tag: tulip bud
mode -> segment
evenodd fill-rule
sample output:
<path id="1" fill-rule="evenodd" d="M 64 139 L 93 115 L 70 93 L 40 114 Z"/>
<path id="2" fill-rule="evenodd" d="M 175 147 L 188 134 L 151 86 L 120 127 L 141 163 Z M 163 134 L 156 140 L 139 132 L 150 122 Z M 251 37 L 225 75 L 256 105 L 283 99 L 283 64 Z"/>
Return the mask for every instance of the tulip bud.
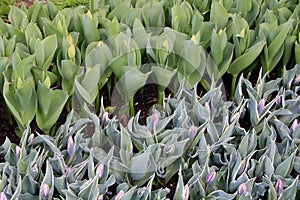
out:
<path id="1" fill-rule="evenodd" d="M 7 198 L 4 192 L 1 192 L 0 195 L 0 200 L 7 200 Z"/>
<path id="2" fill-rule="evenodd" d="M 299 120 L 295 119 L 292 124 L 290 128 L 290 132 L 292 133 L 295 132 L 295 131 L 298 126 L 298 121 Z"/>
<path id="3" fill-rule="evenodd" d="M 294 84 L 296 84 L 300 83 L 300 74 L 296 76 L 294 80 Z"/>
<path id="4" fill-rule="evenodd" d="M 98 44 L 99 47 L 102 47 L 103 43 L 103 41 L 99 41 Z"/>
<path id="5" fill-rule="evenodd" d="M 172 152 L 174 148 L 174 146 L 175 145 L 171 144 L 167 146 L 166 150 L 166 154 L 168 154 Z"/>
<path id="6" fill-rule="evenodd" d="M 65 172 L 66 176 L 71 170 L 71 167 L 66 167 Z"/>
<path id="7" fill-rule="evenodd" d="M 30 134 L 30 136 L 28 138 L 28 143 L 31 143 L 32 142 L 34 138 L 34 134 Z"/>
<path id="8" fill-rule="evenodd" d="M 92 19 L 92 15 L 89 9 L 87 12 L 87 16 L 91 19 Z"/>
<path id="9" fill-rule="evenodd" d="M 100 163 L 97 168 L 96 170 L 96 174 L 100 179 L 102 177 L 104 170 L 104 165 L 101 163 Z"/>
<path id="10" fill-rule="evenodd" d="M 245 183 L 242 183 L 238 188 L 238 195 L 243 195 L 241 194 L 245 193 L 247 188 Z"/>
<path id="11" fill-rule="evenodd" d="M 69 45 L 72 45 L 74 43 L 71 35 L 69 33 L 67 36 L 67 41 Z"/>
<path id="12" fill-rule="evenodd" d="M 43 200 L 44 199 L 48 199 L 50 193 L 50 189 L 48 185 L 44 183 L 40 186 L 40 194 Z"/>
<path id="13" fill-rule="evenodd" d="M 104 122 L 108 122 L 109 120 L 109 116 L 108 112 L 105 112 L 102 117 L 102 121 Z"/>
<path id="14" fill-rule="evenodd" d="M 69 58 L 74 58 L 76 53 L 76 49 L 74 44 L 71 44 L 69 48 L 68 49 L 68 54 Z"/>
<path id="15" fill-rule="evenodd" d="M 193 125 L 189 128 L 188 135 L 191 139 L 194 138 L 197 133 L 197 127 L 196 127 Z"/>
<path id="16" fill-rule="evenodd" d="M 168 51 L 169 43 L 168 45 L 168 40 L 166 40 L 168 39 L 164 40 L 163 45 Z"/>
<path id="17" fill-rule="evenodd" d="M 281 102 L 281 98 L 278 94 L 276 97 L 276 102 L 275 100 L 276 106 L 280 106 Z"/>
<path id="18" fill-rule="evenodd" d="M 265 107 L 265 100 L 263 99 L 261 99 L 258 104 L 257 108 L 259 116 L 261 114 L 262 114 L 263 111 Z"/>
<path id="19" fill-rule="evenodd" d="M 124 191 L 123 190 L 119 190 L 121 191 L 117 193 L 119 194 L 116 195 L 115 200 L 120 200 L 124 195 Z"/>
<path id="20" fill-rule="evenodd" d="M 159 120 L 159 116 L 157 112 L 156 112 L 151 116 L 152 122 L 152 126 L 153 128 L 157 126 L 155 125 L 157 125 Z"/>
<path id="21" fill-rule="evenodd" d="M 278 196 L 280 196 L 283 191 L 283 185 L 281 179 L 278 179 L 275 185 L 275 189 L 277 193 Z"/>
<path id="22" fill-rule="evenodd" d="M 209 184 L 213 182 L 215 178 L 216 174 L 216 173 L 217 172 L 213 171 L 207 175 L 206 179 L 206 183 Z"/>
<path id="23" fill-rule="evenodd" d="M 20 156 L 21 150 L 21 149 L 17 144 L 16 148 L 15 152 L 16 150 L 16 155 L 19 156 Z"/>
<path id="24" fill-rule="evenodd" d="M 198 43 L 195 35 L 192 35 L 191 40 L 192 41 L 197 45 Z"/>
<path id="25" fill-rule="evenodd" d="M 210 112 L 210 107 L 208 103 L 206 101 L 204 104 L 204 108 L 209 112 Z"/>
<path id="26" fill-rule="evenodd" d="M 183 193 L 183 198 L 184 200 L 188 200 L 189 196 L 189 186 L 187 185 L 185 185 Z"/>
<path id="27" fill-rule="evenodd" d="M 71 135 L 68 139 L 67 148 L 67 152 L 69 155 L 70 156 L 74 155 L 73 154 L 74 148 L 74 142 L 72 137 Z"/>
<path id="28" fill-rule="evenodd" d="M 103 200 L 104 199 L 103 195 L 100 195 L 98 198 L 98 200 Z"/>

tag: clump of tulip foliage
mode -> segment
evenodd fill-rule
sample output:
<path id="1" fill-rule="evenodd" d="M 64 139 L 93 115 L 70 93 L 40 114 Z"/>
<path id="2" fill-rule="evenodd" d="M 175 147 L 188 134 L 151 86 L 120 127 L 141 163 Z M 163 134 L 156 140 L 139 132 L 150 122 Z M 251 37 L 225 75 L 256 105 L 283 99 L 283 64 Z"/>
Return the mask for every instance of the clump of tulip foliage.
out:
<path id="1" fill-rule="evenodd" d="M 220 198 L 233 199 L 299 199 L 298 181 L 300 170 L 300 158 L 299 147 L 300 129 L 299 120 L 300 88 L 298 80 L 300 69 L 300 64 L 289 70 L 284 70 L 282 79 L 266 81 L 267 76 L 260 76 L 254 88 L 244 76 L 239 79 L 233 101 L 223 101 L 221 87 L 213 85 L 205 95 L 200 97 L 194 92 L 186 88 L 182 82 L 174 98 L 164 98 L 163 107 L 154 108 L 145 125 L 138 124 L 140 112 L 130 119 L 126 127 L 122 126 L 118 119 L 109 115 L 101 104 L 99 116 L 90 111 L 85 103 L 84 108 L 85 117 L 80 117 L 72 110 L 69 114 L 65 123 L 57 131 L 55 137 L 31 132 L 30 127 L 25 130 L 19 145 L 13 144 L 7 139 L 0 149 L 0 152 L 6 162 L 0 164 L 1 190 L 1 197 L 9 199 L 27 199 L 31 198 L 54 199 L 162 199 L 170 198 L 179 199 L 216 199 Z M 251 121 L 249 126 L 242 126 L 245 120 Z M 175 186 L 170 189 L 170 180 Z M 93 133 L 91 137 L 86 135 Z"/>
<path id="2" fill-rule="evenodd" d="M 299 25 L 300 6 L 296 0 L 286 1 L 240 0 L 222 1 L 169 1 L 91 0 L 90 7 L 81 6 L 74 8 L 57 9 L 50 0 L 45 3 L 37 1 L 28 9 L 24 6 L 20 8 L 11 7 L 7 23 L 0 19 L 0 90 L 5 100 L 9 112 L 18 125 L 18 133 L 20 137 L 27 126 L 33 122 L 46 133 L 54 135 L 55 125 L 63 110 L 69 111 L 80 103 L 80 111 L 85 103 L 90 107 L 94 107 L 97 114 L 100 110 L 100 90 L 105 87 L 111 99 L 114 92 L 120 93 L 124 106 L 119 109 L 122 114 L 134 116 L 134 94 L 151 81 L 157 85 L 157 104 L 163 104 L 164 89 L 171 87 L 174 92 L 178 89 L 180 81 L 184 80 L 187 87 L 192 89 L 199 85 L 208 91 L 212 84 L 222 80 L 224 73 L 232 76 L 231 98 L 233 98 L 237 80 L 242 73 L 248 77 L 262 67 L 264 75 L 270 73 L 275 69 L 283 72 L 283 66 L 292 66 L 300 62 Z"/>
<path id="3" fill-rule="evenodd" d="M 16 133 L 21 139 L 20 144 L 12 144 L 8 138 L 0 148 L 0 154 L 6 159 L 0 166 L 0 199 L 165 199 L 169 198 L 180 199 L 300 199 L 298 176 L 300 172 L 300 128 L 299 124 L 300 108 L 300 49 L 299 19 L 300 6 L 296 0 L 285 1 L 241 0 L 186 1 L 126 0 L 91 0 L 89 8 L 83 6 L 58 10 L 50 0 L 45 3 L 36 1 L 32 7 L 11 7 L 7 24 L 0 18 L 0 90 L 10 114 L 18 125 Z M 153 107 L 145 125 L 139 123 L 140 112 L 134 113 L 134 94 L 149 82 L 157 84 L 157 106 Z M 130 117 L 125 127 L 114 114 L 114 105 L 105 108 L 100 92 L 103 87 L 107 89 L 111 101 L 116 101 L 115 92 L 124 103 L 117 113 Z M 225 74 L 232 77 L 230 101 L 225 99 L 224 84 L 219 84 Z M 54 127 L 64 109 L 69 113 L 65 123 L 59 127 Z M 247 80 L 260 70 L 256 85 Z M 173 97 L 164 97 L 165 88 L 172 88 Z M 42 132 L 32 132 L 29 126 L 34 122 Z M 197 85 L 207 91 L 201 96 L 197 96 Z M 274 71 L 278 72 L 276 79 L 269 79 Z"/>

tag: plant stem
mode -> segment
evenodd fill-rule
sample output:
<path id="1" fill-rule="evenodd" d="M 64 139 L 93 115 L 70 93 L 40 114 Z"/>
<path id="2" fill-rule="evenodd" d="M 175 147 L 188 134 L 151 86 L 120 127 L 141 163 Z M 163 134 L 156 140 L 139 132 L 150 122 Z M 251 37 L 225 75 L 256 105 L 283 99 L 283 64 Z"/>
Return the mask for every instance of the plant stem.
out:
<path id="1" fill-rule="evenodd" d="M 69 98 L 66 103 L 66 109 L 68 113 L 70 112 L 71 108 L 71 98 Z"/>
<path id="2" fill-rule="evenodd" d="M 236 83 L 237 79 L 237 76 L 235 75 L 234 74 L 232 78 L 231 91 L 230 100 L 233 100 L 234 96 Z"/>
<path id="3" fill-rule="evenodd" d="M 99 91 L 95 101 L 95 113 L 99 113 L 100 111 L 100 94 Z"/>
<path id="4" fill-rule="evenodd" d="M 159 105 L 163 105 L 164 92 L 164 88 L 162 86 L 158 86 L 158 98 L 157 102 Z"/>
<path id="5" fill-rule="evenodd" d="M 202 78 L 200 81 L 201 84 L 206 91 L 209 91 L 210 86 L 209 86 L 208 82 L 204 79 Z"/>
<path id="6" fill-rule="evenodd" d="M 134 116 L 135 111 L 134 110 L 134 99 L 132 95 L 129 100 L 129 113 L 131 117 Z"/>

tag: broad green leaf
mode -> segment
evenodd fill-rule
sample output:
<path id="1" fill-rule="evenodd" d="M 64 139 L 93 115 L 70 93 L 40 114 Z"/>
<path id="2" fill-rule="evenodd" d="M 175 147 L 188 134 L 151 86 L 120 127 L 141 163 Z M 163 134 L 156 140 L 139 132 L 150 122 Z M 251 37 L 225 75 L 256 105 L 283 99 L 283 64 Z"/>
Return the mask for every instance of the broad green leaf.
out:
<path id="1" fill-rule="evenodd" d="M 265 41 L 259 41 L 251 47 L 246 50 L 244 54 L 234 60 L 231 64 L 228 70 L 228 72 L 235 76 L 237 75 L 253 63 L 253 62 L 260 54 L 262 50 L 266 43 Z"/>
<path id="2" fill-rule="evenodd" d="M 229 16 L 225 7 L 218 2 L 214 1 L 212 4 L 211 10 L 210 13 L 210 19 L 218 28 L 219 29 L 225 28 L 225 27 L 227 24 Z"/>

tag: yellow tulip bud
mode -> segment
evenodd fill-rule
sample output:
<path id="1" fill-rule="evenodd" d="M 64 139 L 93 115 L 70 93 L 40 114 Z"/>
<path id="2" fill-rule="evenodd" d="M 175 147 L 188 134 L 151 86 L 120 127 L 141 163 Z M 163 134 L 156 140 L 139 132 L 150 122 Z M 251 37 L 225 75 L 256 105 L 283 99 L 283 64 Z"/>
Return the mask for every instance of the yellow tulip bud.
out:
<path id="1" fill-rule="evenodd" d="M 71 44 L 68 50 L 68 55 L 70 58 L 74 58 L 76 53 L 75 45 L 73 44 Z"/>

